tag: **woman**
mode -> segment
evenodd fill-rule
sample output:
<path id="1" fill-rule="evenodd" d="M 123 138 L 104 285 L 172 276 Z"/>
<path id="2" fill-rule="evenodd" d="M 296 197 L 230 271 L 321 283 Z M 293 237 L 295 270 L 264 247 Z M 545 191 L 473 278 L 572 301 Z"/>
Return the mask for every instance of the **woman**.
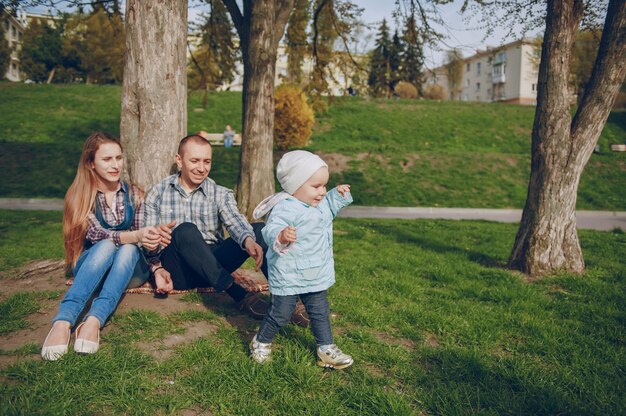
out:
<path id="1" fill-rule="evenodd" d="M 116 307 L 123 292 L 127 288 L 142 255 L 138 243 L 151 250 L 161 243 L 166 245 L 168 241 L 162 241 L 159 231 L 153 227 L 142 227 L 143 221 L 142 191 L 136 187 L 122 181 L 123 159 L 121 144 L 118 139 L 105 133 L 97 132 L 91 135 L 84 144 L 75 179 L 66 194 L 64 205 L 63 231 L 66 256 L 65 261 L 67 270 L 73 270 L 74 282 L 61 302 L 58 313 L 53 320 L 53 325 L 44 343 L 41 353 L 44 360 L 56 360 L 68 352 L 71 329 L 76 323 L 86 304 L 97 289 L 101 287 L 100 293 L 93 301 L 83 321 L 76 329 L 75 351 L 79 353 L 95 353 L 99 347 L 99 332 Z M 147 279 L 147 267 L 144 267 L 143 280 Z"/>

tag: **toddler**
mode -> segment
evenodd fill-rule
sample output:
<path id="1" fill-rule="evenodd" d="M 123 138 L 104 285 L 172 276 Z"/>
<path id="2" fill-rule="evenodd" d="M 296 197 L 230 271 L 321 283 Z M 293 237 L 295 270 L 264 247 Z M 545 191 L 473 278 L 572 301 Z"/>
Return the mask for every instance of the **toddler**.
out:
<path id="1" fill-rule="evenodd" d="M 329 316 L 330 310 L 327 299 L 327 289 L 335 283 L 332 221 L 339 211 L 352 202 L 349 185 L 340 185 L 326 193 L 326 185 L 329 179 L 328 166 L 321 158 L 307 151 L 297 150 L 285 154 L 278 163 L 277 176 L 283 191 L 268 197 L 255 208 L 254 217 L 259 219 L 269 212 L 268 222 L 262 231 L 264 239 L 269 247 L 267 255 L 271 301 L 269 312 L 262 322 L 259 331 L 250 343 L 250 351 L 253 359 L 261 364 L 270 358 L 272 340 L 281 327 L 289 323 L 298 298 L 302 300 L 310 319 L 310 326 L 317 343 L 318 366 L 340 369 L 353 365 L 352 357 L 342 352 L 333 342 Z"/>

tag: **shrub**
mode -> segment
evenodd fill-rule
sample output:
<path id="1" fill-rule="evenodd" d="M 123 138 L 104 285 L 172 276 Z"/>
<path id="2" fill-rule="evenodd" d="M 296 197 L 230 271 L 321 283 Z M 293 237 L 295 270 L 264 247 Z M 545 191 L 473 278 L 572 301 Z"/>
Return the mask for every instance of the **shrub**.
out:
<path id="1" fill-rule="evenodd" d="M 401 81 L 395 86 L 394 91 L 396 95 L 403 99 L 416 99 L 418 96 L 418 92 L 416 87 L 412 83 Z"/>
<path id="2" fill-rule="evenodd" d="M 434 100 L 443 100 L 445 99 L 445 95 L 443 87 L 437 84 L 432 84 L 434 85 L 429 85 L 425 86 L 424 91 L 424 97 L 425 99 Z"/>
<path id="3" fill-rule="evenodd" d="M 274 133 L 274 141 L 280 150 L 286 150 L 290 148 L 306 146 L 311 135 L 314 123 L 314 115 L 313 111 L 309 105 L 306 97 L 300 87 L 293 85 L 280 85 L 275 92 L 275 110 Z"/>
<path id="4" fill-rule="evenodd" d="M 626 92 L 620 91 L 617 96 L 614 103 L 613 108 L 614 109 L 622 109 L 626 108 Z"/>

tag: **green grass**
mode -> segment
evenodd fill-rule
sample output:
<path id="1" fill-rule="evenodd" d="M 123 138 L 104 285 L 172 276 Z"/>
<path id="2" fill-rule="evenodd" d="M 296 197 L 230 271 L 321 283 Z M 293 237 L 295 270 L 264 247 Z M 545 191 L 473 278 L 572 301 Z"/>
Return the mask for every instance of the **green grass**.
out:
<path id="1" fill-rule="evenodd" d="M 215 307 L 212 295 L 188 296 L 187 301 L 206 304 L 206 309 L 162 315 L 139 310 L 115 315 L 98 355 L 80 356 L 71 353 L 58 362 L 43 362 L 26 358 L 0 370 L 0 414 L 185 414 L 185 408 L 200 414 L 265 414 L 480 415 L 620 415 L 626 408 L 626 267 L 622 259 L 626 248 L 626 234 L 589 231 L 579 232 L 588 270 L 584 276 L 561 274 L 530 283 L 518 274 L 504 269 L 517 225 L 472 221 L 459 221 L 338 219 L 335 223 L 335 253 L 337 284 L 329 291 L 336 342 L 356 359 L 353 369 L 343 372 L 326 372 L 314 365 L 314 339 L 308 330 L 290 326 L 276 337 L 272 363 L 258 366 L 247 355 L 247 340 L 255 330 L 256 322 L 234 324 L 228 319 L 236 309 Z M 172 355 L 159 361 L 149 354 L 167 337 L 203 323 L 215 328 L 195 341 L 174 347 Z M 20 217 L 41 217 L 41 224 L 31 228 L 45 227 L 47 213 L 13 213 L 14 224 Z M 0 258 L 5 262 L 8 255 L 3 249 Z"/>
<path id="2" fill-rule="evenodd" d="M 308 149 L 324 153 L 327 160 L 339 160 L 339 164 L 331 163 L 331 183 L 348 182 L 353 186 L 356 205 L 522 208 L 526 197 L 530 158 L 530 136 L 535 108 L 515 105 L 401 100 L 372 100 L 350 97 L 337 99 L 326 114 L 319 117 Z M 62 197 L 73 177 L 83 141 L 93 131 L 99 129 L 119 134 L 120 88 L 115 86 L 55 85 L 25 85 L 0 82 L 0 121 L 0 153 L 12 156 L 5 159 L 5 178 L 0 185 L 0 197 Z M 612 113 L 600 139 L 601 153 L 593 155 L 581 179 L 578 200 L 578 209 L 626 210 L 626 189 L 623 178 L 626 173 L 625 153 L 609 152 L 609 143 L 623 143 L 626 138 L 626 111 Z M 210 93 L 208 108 L 199 112 L 201 95 L 191 94 L 188 105 L 188 131 L 222 132 L 226 124 L 232 124 L 237 131 L 241 130 L 241 93 Z M 214 164 L 211 176 L 219 183 L 232 188 L 236 183 L 239 161 L 238 148 L 228 149 L 216 147 L 214 153 Z"/>
<path id="3" fill-rule="evenodd" d="M 0 272 L 13 268 L 32 260 L 55 258 L 60 258 L 64 257 L 61 226 L 62 212 L 36 212 L 0 210 L 0 258 Z"/>
<path id="4" fill-rule="evenodd" d="M 13 295 L 7 299 L 0 302 L 0 316 L 4 317 L 0 323 L 0 335 L 5 335 L 12 332 L 29 327 L 31 325 L 24 318 L 29 315 L 38 311 L 40 307 L 40 301 L 59 298 L 60 293 L 56 292 L 20 292 Z"/>

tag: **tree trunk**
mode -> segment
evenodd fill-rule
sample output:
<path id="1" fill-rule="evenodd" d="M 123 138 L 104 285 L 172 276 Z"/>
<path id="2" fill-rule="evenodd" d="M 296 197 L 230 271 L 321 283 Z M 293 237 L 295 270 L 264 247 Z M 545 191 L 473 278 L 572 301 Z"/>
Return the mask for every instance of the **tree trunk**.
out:
<path id="1" fill-rule="evenodd" d="M 578 273 L 584 272 L 584 261 L 577 234 L 575 214 L 577 191 L 581 174 L 593 151 L 625 74 L 626 4 L 621 0 L 611 0 L 607 13 L 602 39 L 589 87 L 573 120 L 570 114 L 568 79 L 572 45 L 584 11 L 583 0 L 570 0 L 562 1 L 550 0 L 548 4 L 546 26 L 539 72 L 537 106 L 532 135 L 532 151 L 531 174 L 527 198 L 520 225 L 509 261 L 511 267 L 535 276 L 551 273 L 562 270 Z"/>
<path id="2" fill-rule="evenodd" d="M 257 1 L 247 0 L 243 2 L 244 10 L 242 15 L 234 1 L 224 0 L 240 37 L 244 69 L 243 94 L 243 113 L 242 118 L 243 130 L 240 169 L 237 186 L 237 200 L 240 211 L 250 219 L 257 204 L 266 196 L 274 192 L 273 155 L 274 113 L 274 82 L 278 43 L 283 34 L 287 20 L 295 0 L 271 0 Z"/>
<path id="3" fill-rule="evenodd" d="M 48 78 L 47 79 L 47 84 L 51 84 L 55 74 L 56 70 L 56 66 L 54 67 L 53 67 L 49 74 Z"/>
<path id="4" fill-rule="evenodd" d="M 146 190 L 152 185 L 169 174 L 179 140 L 186 135 L 187 125 L 187 83 L 186 60 L 187 16 L 187 0 L 166 0 L 158 1 L 126 0 L 126 50 L 122 97 L 120 130 L 122 142 L 125 147 L 126 165 L 131 180 Z"/>

